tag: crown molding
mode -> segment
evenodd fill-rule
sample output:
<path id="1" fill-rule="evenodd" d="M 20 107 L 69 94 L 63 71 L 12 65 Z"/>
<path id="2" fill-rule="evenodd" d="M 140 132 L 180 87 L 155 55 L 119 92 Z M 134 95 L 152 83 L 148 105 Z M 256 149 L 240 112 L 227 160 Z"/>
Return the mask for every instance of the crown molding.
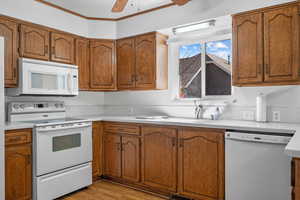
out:
<path id="1" fill-rule="evenodd" d="M 73 11 L 69 9 L 64 8 L 55 4 L 48 2 L 44 0 L 34 0 L 38 2 L 46 5 L 63 11 L 70 14 L 83 18 L 89 20 L 109 21 L 118 21 L 141 15 L 155 11 L 173 6 L 177 6 L 176 5 L 175 3 L 171 3 L 167 4 L 157 7 L 149 9 L 132 14 L 117 18 L 105 18 L 91 17 L 83 15 L 77 12 Z"/>

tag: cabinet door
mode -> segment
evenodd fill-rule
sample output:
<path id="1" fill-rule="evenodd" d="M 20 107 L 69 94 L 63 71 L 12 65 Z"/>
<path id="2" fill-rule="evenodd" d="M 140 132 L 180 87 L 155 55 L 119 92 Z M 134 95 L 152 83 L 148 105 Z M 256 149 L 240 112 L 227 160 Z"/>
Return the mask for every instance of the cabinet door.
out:
<path id="1" fill-rule="evenodd" d="M 66 63 L 71 64 L 75 63 L 74 62 L 74 39 L 73 37 L 65 34 L 55 33 L 51 33 L 51 60 L 53 61 Z"/>
<path id="2" fill-rule="evenodd" d="M 233 82 L 235 85 L 257 83 L 261 83 L 263 80 L 263 32 L 262 13 L 256 13 L 249 15 L 235 16 L 233 19 Z"/>
<path id="3" fill-rule="evenodd" d="M 17 51 L 18 47 L 18 24 L 15 23 L 4 19 L 0 18 L 0 36 L 4 37 L 5 39 L 4 63 L 5 69 L 5 87 L 16 87 L 17 83 L 17 71 L 18 55 Z"/>
<path id="4" fill-rule="evenodd" d="M 179 131 L 179 193 L 190 198 L 208 200 L 215 199 L 217 200 L 224 199 L 224 137 L 224 132 L 207 129 L 184 129 Z"/>
<path id="5" fill-rule="evenodd" d="M 79 86 L 80 90 L 89 90 L 90 88 L 90 72 L 89 47 L 89 40 L 81 39 L 77 39 L 76 42 L 76 65 L 78 66 L 79 70 Z"/>
<path id="6" fill-rule="evenodd" d="M 134 88 L 135 86 L 135 49 L 134 38 L 130 38 L 128 39 L 118 40 L 117 43 L 117 68 L 118 74 L 118 89 L 127 89 Z"/>
<path id="7" fill-rule="evenodd" d="M 93 164 L 92 162 L 93 170 L 93 177 L 96 178 L 102 175 L 102 138 L 103 138 L 102 135 L 102 123 L 100 122 L 94 122 L 93 125 Z"/>
<path id="8" fill-rule="evenodd" d="M 104 175 L 108 176 L 117 177 L 121 177 L 121 136 L 114 134 L 105 134 L 104 137 Z"/>
<path id="9" fill-rule="evenodd" d="M 154 127 L 151 126 L 147 127 L 143 127 L 142 130 L 142 180 L 143 184 L 165 191 L 176 192 L 177 178 L 176 180 L 177 167 L 176 163 L 177 159 L 177 133 L 176 129 L 160 127 Z"/>
<path id="10" fill-rule="evenodd" d="M 90 67 L 91 88 L 95 89 L 104 90 L 112 90 L 116 89 L 116 75 L 115 54 L 115 43 L 112 41 L 92 41 L 91 44 L 91 69 Z"/>
<path id="11" fill-rule="evenodd" d="M 139 182 L 140 178 L 140 141 L 139 137 L 125 136 L 123 136 L 122 139 L 122 178 L 133 182 Z"/>
<path id="12" fill-rule="evenodd" d="M 154 34 L 150 34 L 148 35 L 144 35 L 136 37 L 136 43 L 135 41 L 136 49 L 136 88 L 141 89 L 150 89 L 155 88 L 155 81 L 156 79 L 155 75 L 156 69 L 156 49 L 155 36 Z"/>
<path id="13" fill-rule="evenodd" d="M 49 47 L 50 49 L 49 43 L 50 45 L 49 40 L 50 36 L 49 32 L 44 30 L 24 25 L 21 25 L 20 40 L 20 55 L 23 57 L 33 58 L 36 59 L 49 60 Z"/>
<path id="14" fill-rule="evenodd" d="M 5 200 L 31 200 L 32 188 L 32 174 L 31 147 L 31 143 L 30 145 L 10 146 L 6 146 L 5 155 L 5 178 Z"/>
<path id="15" fill-rule="evenodd" d="M 274 82 L 298 80 L 299 64 L 299 13 L 298 6 L 294 5 L 287 7 L 268 11 L 264 13 L 264 42 L 265 68 L 265 81 Z"/>

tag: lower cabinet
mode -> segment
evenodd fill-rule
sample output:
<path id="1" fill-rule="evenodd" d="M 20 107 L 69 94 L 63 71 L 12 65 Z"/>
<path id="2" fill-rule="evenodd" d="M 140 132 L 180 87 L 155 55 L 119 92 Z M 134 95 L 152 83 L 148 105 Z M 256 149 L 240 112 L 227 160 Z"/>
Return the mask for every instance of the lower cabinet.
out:
<path id="1" fill-rule="evenodd" d="M 111 134 L 106 134 L 105 132 L 104 139 L 104 175 L 114 177 L 121 177 L 121 136 L 118 135 L 113 133 Z"/>
<path id="2" fill-rule="evenodd" d="M 139 182 L 140 180 L 140 138 L 133 136 L 122 136 L 121 141 L 122 139 L 122 145 L 121 149 L 122 153 L 122 178 L 129 181 L 134 182 Z"/>
<path id="3" fill-rule="evenodd" d="M 224 159 L 225 155 L 224 148 L 224 132 L 219 130 L 207 129 L 183 129 L 179 131 L 179 157 L 178 173 L 179 177 L 178 184 L 178 192 L 182 195 L 194 199 L 208 200 L 217 199 L 224 199 L 224 166 L 225 164 Z"/>
<path id="4" fill-rule="evenodd" d="M 160 127 L 152 126 L 143 126 L 142 129 L 142 182 L 143 184 L 160 190 L 172 192 L 176 192 L 177 184 L 177 146 L 177 130 L 173 128 Z"/>
<path id="5" fill-rule="evenodd" d="M 103 132 L 102 123 L 100 122 L 94 122 L 92 131 L 93 131 L 92 137 L 93 141 L 93 160 L 92 165 L 93 179 L 95 180 L 102 175 L 102 165 L 103 159 L 102 152 Z"/>
<path id="6" fill-rule="evenodd" d="M 291 186 L 293 187 L 292 192 L 292 200 L 300 200 L 300 159 L 296 158 L 295 157 L 292 161 L 291 166 Z"/>
<path id="7" fill-rule="evenodd" d="M 123 183 L 128 183 L 132 186 L 168 195 L 177 195 L 196 200 L 224 200 L 225 187 L 224 182 L 225 173 L 224 130 L 211 129 L 205 128 L 192 128 L 149 125 L 117 124 L 113 123 L 104 125 L 104 175 L 108 177 L 115 178 Z"/>
<path id="8" fill-rule="evenodd" d="M 5 136 L 5 200 L 32 200 L 32 155 L 31 134 L 31 130 L 16 130 L 14 131 L 6 131 Z"/>
<path id="9" fill-rule="evenodd" d="M 121 178 L 127 181 L 132 182 L 140 182 L 140 138 L 136 136 L 124 135 L 117 133 L 105 133 L 104 140 L 104 159 L 105 157 L 104 166 L 104 175 L 115 178 Z"/>

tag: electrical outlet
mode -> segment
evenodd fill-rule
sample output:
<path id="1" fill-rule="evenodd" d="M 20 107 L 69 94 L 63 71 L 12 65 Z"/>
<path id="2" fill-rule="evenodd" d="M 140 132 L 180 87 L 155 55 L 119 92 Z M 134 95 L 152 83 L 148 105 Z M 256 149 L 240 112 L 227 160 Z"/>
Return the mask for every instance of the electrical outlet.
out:
<path id="1" fill-rule="evenodd" d="M 243 111 L 242 114 L 243 115 L 242 118 L 244 120 L 250 120 L 248 121 L 253 120 L 254 120 L 254 112 L 252 111 Z"/>
<path id="2" fill-rule="evenodd" d="M 278 122 L 282 121 L 280 119 L 280 111 L 273 111 L 272 114 L 272 121 Z"/>

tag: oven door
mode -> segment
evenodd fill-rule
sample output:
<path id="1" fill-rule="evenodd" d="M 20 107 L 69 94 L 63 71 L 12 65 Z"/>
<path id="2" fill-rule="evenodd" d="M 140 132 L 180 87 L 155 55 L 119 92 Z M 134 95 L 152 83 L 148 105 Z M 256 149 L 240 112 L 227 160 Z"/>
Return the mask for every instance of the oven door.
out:
<path id="1" fill-rule="evenodd" d="M 35 63 L 30 63 L 24 62 L 21 67 L 21 72 L 22 80 L 21 78 L 22 86 L 21 84 L 22 94 L 33 95 L 77 95 L 76 88 L 78 93 L 77 84 L 78 86 L 78 70 L 74 68 L 70 68 L 61 66 L 57 66 Z"/>
<path id="2" fill-rule="evenodd" d="M 34 155 L 36 177 L 53 172 L 71 167 L 92 161 L 92 130 L 90 121 L 85 123 L 71 124 L 75 127 L 69 127 L 72 125 L 63 125 L 40 127 L 36 128 L 36 132 L 34 140 L 34 144 L 35 148 Z"/>

